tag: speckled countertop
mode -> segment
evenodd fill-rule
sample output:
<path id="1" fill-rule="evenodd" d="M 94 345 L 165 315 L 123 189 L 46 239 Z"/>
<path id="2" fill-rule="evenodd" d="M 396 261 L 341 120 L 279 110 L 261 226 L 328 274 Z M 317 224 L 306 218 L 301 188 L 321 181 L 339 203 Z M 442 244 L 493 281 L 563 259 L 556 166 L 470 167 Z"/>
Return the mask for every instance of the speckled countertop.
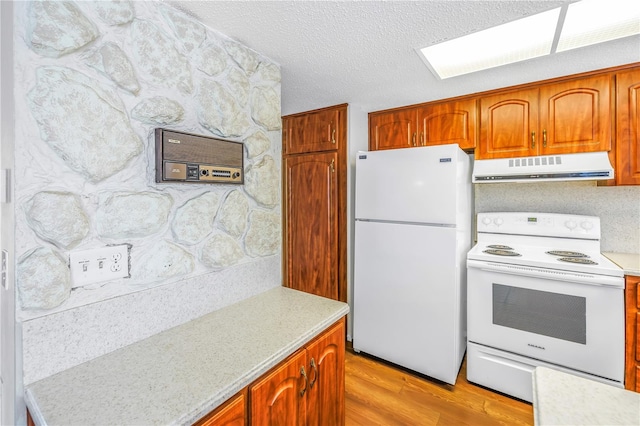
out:
<path id="1" fill-rule="evenodd" d="M 37 425 L 78 425 L 189 424 L 204 416 L 348 313 L 349 305 L 282 287 L 278 287 L 222 309 L 29 385 L 25 392 L 27 405 Z"/>
<path id="2" fill-rule="evenodd" d="M 533 376 L 533 397 L 534 423 L 541 426 L 551 425 L 640 425 L 640 393 L 633 392 L 612 386 L 544 367 L 536 367 Z"/>
<path id="3" fill-rule="evenodd" d="M 623 269 L 626 275 L 640 276 L 640 254 L 634 253 L 624 253 L 604 252 L 603 255 L 604 255 Z"/>

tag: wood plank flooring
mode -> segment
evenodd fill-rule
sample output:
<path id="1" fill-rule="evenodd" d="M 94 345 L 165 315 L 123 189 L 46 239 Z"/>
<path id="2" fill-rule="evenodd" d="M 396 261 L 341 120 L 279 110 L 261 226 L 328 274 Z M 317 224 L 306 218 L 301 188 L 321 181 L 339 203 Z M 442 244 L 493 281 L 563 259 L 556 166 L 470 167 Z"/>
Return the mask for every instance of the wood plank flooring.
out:
<path id="1" fill-rule="evenodd" d="M 347 426 L 400 425 L 533 425 L 533 410 L 531 404 L 502 395 L 470 383 L 466 379 L 466 359 L 463 364 L 455 387 L 408 371 L 371 357 L 354 353 L 352 349 L 347 349 L 346 358 L 346 386 L 345 405 Z"/>

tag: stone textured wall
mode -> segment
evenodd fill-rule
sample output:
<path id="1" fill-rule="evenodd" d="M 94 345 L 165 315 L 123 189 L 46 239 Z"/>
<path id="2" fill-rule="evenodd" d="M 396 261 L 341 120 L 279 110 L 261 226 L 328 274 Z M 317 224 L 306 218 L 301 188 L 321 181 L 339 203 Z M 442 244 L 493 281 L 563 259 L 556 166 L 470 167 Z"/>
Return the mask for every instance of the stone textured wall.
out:
<path id="1" fill-rule="evenodd" d="M 280 70 L 277 64 L 168 5 L 154 2 L 104 1 L 79 2 L 37 1 L 15 3 L 16 117 L 16 237 L 18 318 L 27 320 L 163 284 L 206 275 L 281 254 L 280 176 Z M 157 126 L 238 141 L 245 143 L 245 185 L 155 184 L 154 131 Z M 99 247 L 111 244 L 130 244 L 130 277 L 74 289 L 70 280 L 68 261 L 70 251 Z"/>

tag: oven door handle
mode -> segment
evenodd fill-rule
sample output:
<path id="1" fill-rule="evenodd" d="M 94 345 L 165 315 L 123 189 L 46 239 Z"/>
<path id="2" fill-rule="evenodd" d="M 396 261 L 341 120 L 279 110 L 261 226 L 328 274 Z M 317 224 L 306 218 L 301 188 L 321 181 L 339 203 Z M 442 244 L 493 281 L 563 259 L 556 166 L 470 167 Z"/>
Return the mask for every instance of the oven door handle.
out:
<path id="1" fill-rule="evenodd" d="M 605 287 L 624 288 L 624 278 L 602 275 L 596 275 L 567 271 L 551 269 L 538 268 L 527 266 L 515 265 L 481 261 L 469 259 L 466 267 L 478 269 L 485 271 L 520 276 L 524 276 L 558 281 L 592 285 Z"/>

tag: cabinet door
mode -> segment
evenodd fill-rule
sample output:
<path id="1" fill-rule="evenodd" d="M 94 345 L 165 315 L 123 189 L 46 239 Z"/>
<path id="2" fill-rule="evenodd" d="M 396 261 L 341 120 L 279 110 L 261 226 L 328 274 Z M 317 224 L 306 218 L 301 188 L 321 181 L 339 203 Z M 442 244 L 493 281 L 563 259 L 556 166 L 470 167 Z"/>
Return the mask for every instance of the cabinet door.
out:
<path id="1" fill-rule="evenodd" d="M 640 392 L 640 374 L 640 336 L 640 277 L 632 276 L 627 276 L 625 282 L 625 314 L 626 318 L 625 343 L 625 388 L 633 391 Z"/>
<path id="2" fill-rule="evenodd" d="M 305 425 L 306 419 L 306 393 L 308 389 L 308 380 L 303 376 L 307 374 L 305 367 L 306 361 L 306 352 L 302 349 L 250 387 L 250 409 L 252 425 L 284 425 L 288 426 Z M 305 369 L 303 375 L 301 369 Z"/>
<path id="3" fill-rule="evenodd" d="M 323 110 L 285 117 L 282 122 L 288 126 L 283 129 L 287 135 L 285 141 L 285 154 L 291 154 L 318 152 L 336 150 L 340 135 L 338 127 L 339 123 L 339 110 L 335 108 Z"/>
<path id="4" fill-rule="evenodd" d="M 284 157 L 285 188 L 285 215 L 286 285 L 291 288 L 338 300 L 337 272 L 338 268 L 338 208 L 337 167 L 338 153 L 333 152 Z"/>
<path id="5" fill-rule="evenodd" d="M 581 152 L 607 151 L 611 149 L 611 97 L 610 93 L 611 79 L 609 73 L 601 76 L 587 78 L 561 83 L 546 85 L 540 88 L 540 146 L 539 153 L 546 155 Z"/>
<path id="6" fill-rule="evenodd" d="M 538 89 L 531 89 L 480 98 L 480 138 L 476 152 L 476 159 L 502 158 L 537 155 L 538 101 Z"/>
<path id="7" fill-rule="evenodd" d="M 386 112 L 369 114 L 369 150 L 377 150 L 414 147 L 418 145 L 418 140 L 416 118 L 416 108 L 412 108 Z"/>
<path id="8" fill-rule="evenodd" d="M 419 128 L 418 145 L 425 146 L 447 144 L 458 144 L 461 149 L 473 149 L 476 145 L 476 99 L 471 99 L 454 102 L 450 102 L 432 105 L 424 106 L 418 109 L 418 120 Z"/>
<path id="9" fill-rule="evenodd" d="M 339 426 L 345 423 L 344 387 L 345 377 L 345 336 L 344 319 L 329 330 L 320 338 L 307 347 L 307 357 L 309 368 L 309 381 L 307 423 L 310 426 L 334 425 Z"/>
<path id="10" fill-rule="evenodd" d="M 243 390 L 242 392 L 225 403 L 210 414 L 196 423 L 195 426 L 244 426 L 246 423 L 246 398 L 245 396 L 246 390 Z"/>
<path id="11" fill-rule="evenodd" d="M 615 173 L 617 185 L 640 185 L 640 69 L 619 73 L 616 77 L 617 120 L 616 157 Z"/>

